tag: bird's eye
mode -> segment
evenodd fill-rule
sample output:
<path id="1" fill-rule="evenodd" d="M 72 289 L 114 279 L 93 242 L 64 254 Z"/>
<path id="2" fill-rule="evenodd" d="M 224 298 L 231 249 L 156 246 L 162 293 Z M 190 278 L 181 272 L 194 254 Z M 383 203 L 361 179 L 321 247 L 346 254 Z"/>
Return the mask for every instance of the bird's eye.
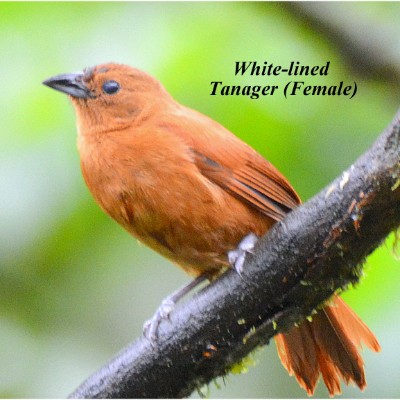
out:
<path id="1" fill-rule="evenodd" d="M 111 95 L 116 93 L 120 90 L 120 86 L 118 82 L 111 80 L 105 82 L 102 87 L 104 93 Z"/>

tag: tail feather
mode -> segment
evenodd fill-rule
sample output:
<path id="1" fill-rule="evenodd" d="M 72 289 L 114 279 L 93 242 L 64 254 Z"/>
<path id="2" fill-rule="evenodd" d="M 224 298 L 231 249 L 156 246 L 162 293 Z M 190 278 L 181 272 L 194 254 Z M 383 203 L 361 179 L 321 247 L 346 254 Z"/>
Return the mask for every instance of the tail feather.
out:
<path id="1" fill-rule="evenodd" d="M 378 342 L 374 335 L 359 318 L 339 297 L 335 296 L 330 304 L 313 317 L 312 321 L 304 321 L 299 327 L 295 327 L 285 334 L 276 335 L 276 342 L 280 359 L 290 375 L 294 375 L 301 386 L 306 390 L 309 395 L 313 395 L 320 373 L 331 396 L 341 393 L 340 378 L 347 384 L 353 382 L 362 390 L 366 385 L 364 369 L 364 363 L 359 351 L 363 343 L 372 350 L 379 351 L 380 347 Z"/>
<path id="2" fill-rule="evenodd" d="M 322 377 L 330 395 L 337 394 L 341 394 L 340 376 L 337 369 L 331 360 L 332 359 L 327 359 L 323 356 L 321 352 L 318 352 L 318 358 L 319 366 Z M 314 385 L 312 392 L 314 391 L 315 387 Z"/>
<path id="3" fill-rule="evenodd" d="M 319 371 L 316 348 L 315 347 L 313 341 L 312 333 L 308 324 L 301 328 L 302 329 L 295 328 L 290 331 L 290 341 L 286 340 L 286 335 L 279 334 L 275 338 L 279 356 L 283 364 L 288 371 L 290 375 L 295 375 L 301 387 L 305 389 L 309 395 L 313 394 L 312 388 L 315 387 L 319 377 Z"/>
<path id="4" fill-rule="evenodd" d="M 344 331 L 347 336 L 352 338 L 353 343 L 359 348 L 361 348 L 363 343 L 369 348 L 376 352 L 380 352 L 381 348 L 375 336 L 366 325 L 344 301 L 340 297 L 336 296 L 333 299 L 333 303 L 324 309 L 325 312 L 330 320 L 336 320 L 336 325 L 340 326 L 338 330 Z"/>

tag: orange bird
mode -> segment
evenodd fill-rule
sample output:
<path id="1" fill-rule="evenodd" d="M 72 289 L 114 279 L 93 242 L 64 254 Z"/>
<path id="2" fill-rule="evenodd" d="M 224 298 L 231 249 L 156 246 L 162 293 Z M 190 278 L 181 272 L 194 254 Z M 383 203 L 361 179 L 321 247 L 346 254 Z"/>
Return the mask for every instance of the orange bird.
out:
<path id="1" fill-rule="evenodd" d="M 218 123 L 204 115 L 177 103 L 158 81 L 144 72 L 128 66 L 110 63 L 87 69 L 80 73 L 58 75 L 42 83 L 70 96 L 77 115 L 78 141 L 82 172 L 88 188 L 102 209 L 136 238 L 169 259 L 195 278 L 191 283 L 165 299 L 153 319 L 145 325 L 145 335 L 155 341 L 160 320 L 168 315 L 176 301 L 201 281 L 214 278 L 230 266 L 241 272 L 246 252 L 250 251 L 257 239 L 266 233 L 276 221 L 283 219 L 287 213 L 300 203 L 300 199 L 288 181 L 272 164 Z M 362 343 L 377 352 L 380 347 L 374 335 L 352 310 L 339 297 L 334 296 L 331 303 L 309 321 L 305 321 L 283 334 L 278 334 L 275 338 L 280 359 L 288 371 L 311 396 L 321 374 L 331 396 L 340 393 L 340 377 L 345 383 L 354 382 L 362 390 L 366 385 L 363 360 L 359 352 Z"/>

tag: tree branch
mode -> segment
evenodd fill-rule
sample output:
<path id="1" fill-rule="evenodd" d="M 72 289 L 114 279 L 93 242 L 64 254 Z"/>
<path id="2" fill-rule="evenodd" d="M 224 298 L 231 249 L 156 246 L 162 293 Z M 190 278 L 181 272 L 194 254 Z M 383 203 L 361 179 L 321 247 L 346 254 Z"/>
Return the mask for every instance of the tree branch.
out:
<path id="1" fill-rule="evenodd" d="M 75 398 L 133 398 L 184 397 L 216 377 L 226 374 L 231 366 L 258 346 L 266 344 L 278 332 L 284 331 L 307 316 L 338 289 L 358 281 L 364 260 L 400 222 L 400 112 L 391 124 L 368 151 L 357 160 L 350 168 L 312 199 L 289 214 L 284 221 L 275 225 L 257 244 L 254 255 L 247 258 L 242 277 L 231 270 L 176 308 L 169 321 L 162 321 L 157 346 L 153 348 L 145 338 L 141 337 L 127 347 L 108 364 L 86 380 L 70 397 Z"/>
<path id="2" fill-rule="evenodd" d="M 391 35 L 396 35 L 395 31 L 376 29 L 371 29 L 369 19 L 350 4 L 339 3 L 325 4 L 318 2 L 284 2 L 279 4 L 292 13 L 296 19 L 326 37 L 337 49 L 348 66 L 357 73 L 367 78 L 390 82 L 394 87 L 398 88 L 400 73 L 397 48 L 393 46 L 390 40 Z M 350 13 L 354 13 L 353 18 L 346 18 Z"/>

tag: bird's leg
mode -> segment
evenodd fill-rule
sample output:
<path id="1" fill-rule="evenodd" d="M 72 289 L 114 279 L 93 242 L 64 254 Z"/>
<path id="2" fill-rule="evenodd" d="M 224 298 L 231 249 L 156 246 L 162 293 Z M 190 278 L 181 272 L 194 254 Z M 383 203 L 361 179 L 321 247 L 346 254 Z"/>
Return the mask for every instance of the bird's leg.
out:
<path id="1" fill-rule="evenodd" d="M 258 238 L 255 234 L 251 233 L 244 237 L 238 245 L 236 249 L 228 252 L 228 258 L 229 262 L 240 276 L 242 272 L 246 254 L 251 253 L 255 245 L 258 240 Z"/>
<path id="2" fill-rule="evenodd" d="M 168 318 L 170 313 L 172 312 L 177 302 L 183 298 L 189 292 L 200 284 L 207 279 L 207 275 L 201 275 L 182 287 L 180 288 L 164 299 L 154 315 L 150 320 L 146 321 L 143 327 L 143 332 L 144 336 L 150 340 L 151 342 L 155 342 L 158 336 L 158 328 L 162 320 Z"/>

